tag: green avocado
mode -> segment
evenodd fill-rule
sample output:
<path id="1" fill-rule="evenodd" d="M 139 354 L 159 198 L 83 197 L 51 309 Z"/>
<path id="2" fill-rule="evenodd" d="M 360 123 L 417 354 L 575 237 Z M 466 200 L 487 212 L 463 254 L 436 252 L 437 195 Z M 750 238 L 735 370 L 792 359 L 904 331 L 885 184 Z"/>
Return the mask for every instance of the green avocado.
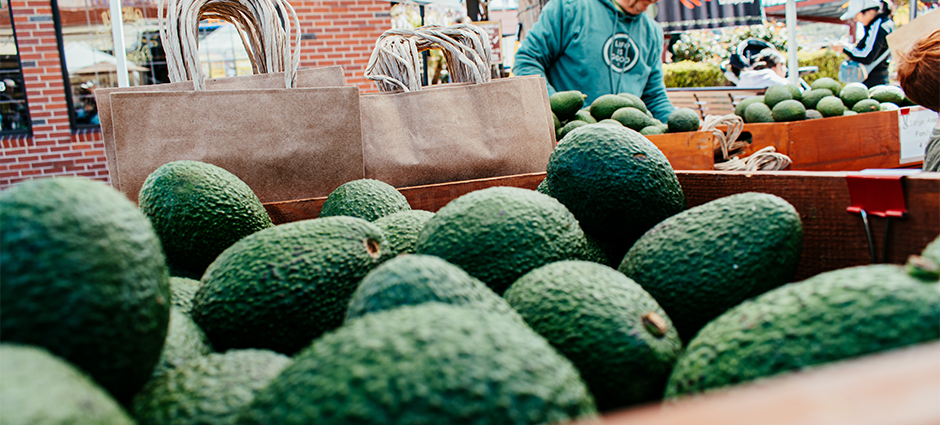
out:
<path id="1" fill-rule="evenodd" d="M 181 312 L 188 314 L 192 307 L 192 300 L 201 285 L 200 281 L 181 277 L 171 277 L 169 281 L 171 293 L 171 305 L 179 308 Z"/>
<path id="2" fill-rule="evenodd" d="M 476 310 L 494 312 L 522 322 L 522 320 L 509 304 L 484 284 L 458 267 L 438 257 L 423 255 L 400 255 L 373 269 L 361 282 L 351 298 L 346 317 L 346 321 L 368 314 L 392 309 L 407 305 L 416 305 L 428 302 L 437 302 L 465 306 Z"/>
<path id="3" fill-rule="evenodd" d="M 829 96 L 818 101 L 816 109 L 825 117 L 829 117 L 842 116 L 846 110 L 845 106 L 840 98 L 833 96 Z"/>
<path id="4" fill-rule="evenodd" d="M 582 126 L 585 126 L 589 124 L 588 122 L 581 120 L 572 120 L 564 125 L 558 133 L 557 138 L 559 142 L 564 139 L 565 136 L 573 130 Z"/>
<path id="5" fill-rule="evenodd" d="M 856 103 L 860 102 L 860 101 L 869 99 L 868 90 L 864 84 L 858 83 L 850 83 L 845 85 L 839 95 L 844 104 L 847 108 L 852 109 Z"/>
<path id="6" fill-rule="evenodd" d="M 894 265 L 870 265 L 832 271 L 820 274 L 801 282 L 785 285 L 739 305 L 710 322 L 690 343 L 679 359 L 667 385 L 666 397 L 695 393 L 876 352 L 938 339 L 940 335 L 940 293 L 935 285 L 929 285 L 906 275 L 902 267 Z"/>
<path id="7" fill-rule="evenodd" d="M 811 109 L 815 109 L 819 101 L 824 98 L 830 96 L 835 95 L 828 89 L 814 89 L 810 90 L 803 94 L 801 102 L 807 110 Z"/>
<path id="8" fill-rule="evenodd" d="M 881 110 L 881 105 L 877 100 L 871 99 L 865 99 L 858 102 L 852 107 L 852 111 L 859 113 L 876 112 Z"/>
<path id="9" fill-rule="evenodd" d="M 160 241 L 149 221 L 127 197 L 104 183 L 76 177 L 60 177 L 26 181 L 0 193 L 0 294 L 0 331 L 3 341 L 41 346 L 85 371 L 120 402 L 126 402 L 148 380 L 159 357 L 166 336 L 170 305 L 169 276 Z"/>
<path id="10" fill-rule="evenodd" d="M 592 398 L 574 366 L 531 329 L 502 315 L 439 303 L 425 303 L 366 315 L 352 321 L 317 340 L 260 393 L 239 419 L 239 424 L 320 425 L 347 424 L 471 424 L 508 425 L 561 423 L 597 415 Z"/>
<path id="11" fill-rule="evenodd" d="M 567 121 L 572 119 L 577 111 L 579 111 L 584 105 L 584 100 L 586 96 L 577 90 L 557 92 L 549 96 L 550 106 L 553 113 L 562 121 Z"/>
<path id="12" fill-rule="evenodd" d="M 245 236 L 274 225 L 262 204 L 251 188 L 235 175 L 215 165 L 194 161 L 175 161 L 161 166 L 151 173 L 144 182 L 138 197 L 140 210 L 149 218 L 161 241 L 172 275 L 199 279 L 206 268 L 221 252 Z"/>
<path id="13" fill-rule="evenodd" d="M 505 299 L 516 309 L 535 331 L 544 337 L 579 369 L 600 410 L 609 410 L 660 399 L 673 364 L 681 351 L 681 342 L 667 315 L 650 294 L 633 281 L 610 267 L 586 261 L 559 261 L 536 269 L 519 278 L 504 294 Z"/>
<path id="14" fill-rule="evenodd" d="M 625 127 L 629 128 L 635 131 L 639 131 L 648 126 L 655 125 L 653 119 L 643 112 L 636 108 L 632 107 L 627 107 L 616 110 L 612 115 L 611 118 L 621 123 Z"/>
<path id="15" fill-rule="evenodd" d="M 307 346 L 312 339 L 342 324 L 350 297 L 361 279 L 373 268 L 388 258 L 390 254 L 385 236 L 377 226 L 360 218 L 341 216 L 291 222 L 267 229 L 249 236 L 227 249 L 207 270 L 194 300 L 191 314 L 195 322 L 203 329 L 215 349 L 221 352 L 231 348 L 261 348 L 291 354 Z"/>
<path id="16" fill-rule="evenodd" d="M 597 123 L 597 120 L 590 114 L 589 110 L 583 109 L 575 113 L 573 120 L 579 120 L 591 124 Z"/>
<path id="17" fill-rule="evenodd" d="M 228 351 L 223 354 L 214 353 L 189 360 L 149 382 L 133 400 L 133 414 L 139 425 L 196 425 L 207 424 L 224 425 L 235 424 L 240 411 L 248 406 L 257 394 L 281 373 L 293 361 L 286 356 L 266 350 L 245 349 Z"/>
<path id="18" fill-rule="evenodd" d="M 744 118 L 745 116 L 745 111 L 748 106 L 754 103 L 764 103 L 764 96 L 753 96 L 744 99 L 740 101 L 735 107 L 735 115 Z"/>
<path id="19" fill-rule="evenodd" d="M 535 191 L 512 187 L 491 187 L 458 197 L 443 207 L 429 220 L 419 236 L 416 250 L 418 254 L 435 255 L 461 268 L 500 294 L 518 277 L 535 268 L 554 261 L 578 258 L 582 253 L 584 233 L 575 218 L 562 203 L 552 197 Z M 570 144 L 567 140 L 558 147 Z"/>
<path id="20" fill-rule="evenodd" d="M 598 121 L 611 118 L 614 112 L 621 108 L 633 106 L 633 102 L 629 99 L 625 97 L 612 94 L 607 94 L 599 97 L 593 101 L 590 107 L 590 114 Z"/>
<path id="21" fill-rule="evenodd" d="M 387 238 L 391 255 L 397 255 L 405 253 L 415 253 L 415 247 L 419 233 L 424 227 L 427 221 L 434 216 L 434 213 L 422 210 L 408 210 L 391 214 L 378 219 L 373 223 L 381 229 Z"/>
<path id="22" fill-rule="evenodd" d="M 786 86 L 776 85 L 777 86 L 772 86 L 766 89 L 764 96 L 764 103 L 771 109 L 777 104 L 785 100 L 792 100 L 793 96 L 790 90 Z"/>
<path id="23" fill-rule="evenodd" d="M 550 155 L 546 176 L 549 192 L 570 210 L 587 234 L 609 243 L 622 256 L 633 242 L 647 230 L 662 220 L 685 209 L 685 198 L 675 173 L 667 159 L 655 145 L 638 133 L 623 127 L 596 124 L 575 130 Z"/>
<path id="24" fill-rule="evenodd" d="M 804 120 L 806 117 L 806 110 L 803 104 L 796 100 L 783 100 L 773 107 L 771 115 L 775 122 L 787 122 Z"/>
<path id="25" fill-rule="evenodd" d="M 102 425 L 133 425 L 134 423 L 120 405 L 81 370 L 39 347 L 7 343 L 2 343 L 0 349 L 0 416 L 4 425 L 71 425 L 75 424 Z"/>
<path id="26" fill-rule="evenodd" d="M 669 132 L 681 132 L 698 131 L 701 125 L 701 120 L 698 115 L 694 110 L 687 108 L 678 108 L 670 114 L 667 120 L 667 125 L 669 129 Z"/>
<path id="27" fill-rule="evenodd" d="M 345 183 L 330 193 L 324 202 L 318 217 L 346 216 L 355 217 L 372 222 L 387 215 L 397 212 L 411 210 L 410 205 L 405 197 L 394 187 L 382 181 L 371 179 L 359 179 Z"/>
<path id="28" fill-rule="evenodd" d="M 764 123 L 773 122 L 772 111 L 766 104 L 756 102 L 751 104 L 745 109 L 744 116 L 746 123 Z"/>
<path id="29" fill-rule="evenodd" d="M 170 311 L 170 320 L 167 335 L 160 358 L 154 369 L 153 376 L 159 376 L 189 360 L 205 356 L 213 352 L 212 348 L 204 333 L 187 313 L 183 312 L 180 308 L 173 306 Z"/>
<path id="30" fill-rule="evenodd" d="M 632 102 L 634 108 L 638 109 L 645 113 L 649 112 L 645 104 L 640 97 L 635 95 L 631 93 L 622 92 L 617 94 L 628 99 Z"/>
<path id="31" fill-rule="evenodd" d="M 811 85 L 811 89 L 821 89 L 823 88 L 828 89 L 835 95 L 840 93 L 843 87 L 841 83 L 834 79 L 829 77 L 823 77 L 814 81 Z"/>
<path id="32" fill-rule="evenodd" d="M 682 212 L 659 223 L 640 238 L 623 259 L 618 269 L 638 283 L 656 299 L 669 315 L 684 340 L 689 340 L 708 322 L 744 300 L 791 281 L 795 273 L 802 246 L 802 225 L 799 215 L 792 205 L 783 199 L 773 195 L 749 192 L 723 197 Z"/>

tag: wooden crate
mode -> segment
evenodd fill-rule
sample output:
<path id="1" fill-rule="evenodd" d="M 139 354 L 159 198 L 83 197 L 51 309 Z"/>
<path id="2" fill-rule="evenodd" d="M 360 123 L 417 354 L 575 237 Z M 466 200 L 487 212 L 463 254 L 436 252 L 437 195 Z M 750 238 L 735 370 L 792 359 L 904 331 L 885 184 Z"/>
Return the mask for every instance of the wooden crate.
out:
<path id="1" fill-rule="evenodd" d="M 703 120 L 706 115 L 725 115 L 734 113 L 735 106 L 743 99 L 762 94 L 766 89 L 732 87 L 673 88 L 667 89 L 667 96 L 675 108 L 687 108 L 695 110 Z"/>
<path id="2" fill-rule="evenodd" d="M 676 171 L 690 208 L 718 198 L 742 192 L 762 192 L 777 195 L 794 205 L 803 222 L 803 250 L 796 277 L 802 279 L 825 271 L 871 263 L 870 251 L 861 217 L 846 211 L 850 203 L 846 176 L 850 173 L 838 172 L 742 172 Z M 920 253 L 928 243 L 940 234 L 940 173 L 923 173 L 903 179 L 903 187 L 909 212 L 904 219 L 892 219 L 888 231 L 887 263 L 903 264 L 910 255 Z M 534 190 L 544 178 L 545 173 L 528 174 L 412 187 L 399 189 L 414 209 L 436 211 L 455 198 L 475 190 L 496 186 L 513 186 Z M 317 217 L 325 197 L 264 204 L 276 224 Z M 885 218 L 870 217 L 876 250 L 880 255 L 885 239 Z"/>
<path id="3" fill-rule="evenodd" d="M 714 170 L 714 133 L 703 131 L 697 132 L 688 132 L 646 136 L 649 140 L 661 150 L 675 170 Z"/>

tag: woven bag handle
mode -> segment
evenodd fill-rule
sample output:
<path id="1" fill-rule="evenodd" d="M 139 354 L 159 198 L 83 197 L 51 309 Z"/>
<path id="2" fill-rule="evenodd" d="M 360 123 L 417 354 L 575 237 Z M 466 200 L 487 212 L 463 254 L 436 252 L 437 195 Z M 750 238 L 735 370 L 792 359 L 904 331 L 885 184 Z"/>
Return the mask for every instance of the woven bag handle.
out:
<path id="1" fill-rule="evenodd" d="M 290 88 L 295 86 L 300 57 L 300 41 L 299 20 L 292 6 L 284 0 L 159 0 L 158 5 L 160 13 L 160 35 L 166 54 L 170 81 L 175 82 L 193 80 L 195 90 L 205 90 L 205 76 L 198 59 L 198 22 L 204 19 L 219 19 L 234 24 L 251 61 L 253 73 L 285 72 L 285 87 Z M 292 32 L 296 34 L 292 50 L 290 37 Z M 168 1 L 164 15 L 164 1 Z"/>
<path id="2" fill-rule="evenodd" d="M 375 81 L 382 91 L 417 91 L 421 89 L 419 77 L 422 61 L 420 52 L 434 48 L 442 50 L 452 82 L 484 83 L 490 81 L 490 66 L 491 49 L 487 33 L 480 28 L 466 23 L 447 27 L 427 26 L 413 30 L 405 29 L 395 29 L 384 32 L 378 39 L 365 71 L 365 78 Z"/>

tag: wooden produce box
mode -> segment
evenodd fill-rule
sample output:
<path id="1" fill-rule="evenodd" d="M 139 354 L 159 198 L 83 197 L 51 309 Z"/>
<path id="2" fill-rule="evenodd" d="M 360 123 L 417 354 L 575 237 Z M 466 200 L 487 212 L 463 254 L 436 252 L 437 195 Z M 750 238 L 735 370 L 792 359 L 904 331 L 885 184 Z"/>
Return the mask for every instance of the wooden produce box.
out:
<path id="1" fill-rule="evenodd" d="M 690 208 L 718 198 L 744 192 L 758 192 L 769 193 L 782 197 L 792 204 L 800 214 L 803 224 L 803 248 L 796 279 L 803 279 L 825 271 L 871 263 L 870 251 L 863 222 L 860 216 L 846 211 L 851 202 L 846 177 L 851 173 L 839 172 L 744 172 L 676 171 Z M 922 173 L 902 179 L 902 186 L 908 211 L 905 218 L 892 219 L 888 227 L 886 263 L 903 264 L 911 254 L 919 254 L 940 232 L 940 173 Z M 512 186 L 535 190 L 545 176 L 545 172 L 402 188 L 400 192 L 407 198 L 412 208 L 435 212 L 452 200 L 469 192 L 495 186 Z M 264 204 L 276 224 L 317 217 L 326 197 Z M 876 250 L 880 258 L 885 239 L 885 218 L 870 216 L 871 230 Z"/>
<path id="2" fill-rule="evenodd" d="M 645 136 L 663 152 L 675 170 L 713 170 L 715 162 L 714 157 L 714 133 L 706 131 L 699 131 L 695 132 L 670 133 L 659 135 Z"/>

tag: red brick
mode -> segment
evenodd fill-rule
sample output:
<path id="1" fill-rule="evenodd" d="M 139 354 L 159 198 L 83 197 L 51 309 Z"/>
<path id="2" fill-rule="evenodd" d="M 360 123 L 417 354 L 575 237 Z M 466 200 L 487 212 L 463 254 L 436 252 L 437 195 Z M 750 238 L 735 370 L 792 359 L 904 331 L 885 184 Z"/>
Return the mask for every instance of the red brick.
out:
<path id="1" fill-rule="evenodd" d="M 5 179 L 11 178 L 14 177 L 19 177 L 20 175 L 19 171 L 12 171 L 10 172 L 0 172 L 0 178 Z M 2 182 L 0 182 L 0 185 L 2 185 Z"/>
<path id="2" fill-rule="evenodd" d="M 21 176 L 25 177 L 32 176 L 38 176 L 44 174 L 44 171 L 40 169 L 32 169 L 28 170 L 24 170 L 20 172 Z"/>

